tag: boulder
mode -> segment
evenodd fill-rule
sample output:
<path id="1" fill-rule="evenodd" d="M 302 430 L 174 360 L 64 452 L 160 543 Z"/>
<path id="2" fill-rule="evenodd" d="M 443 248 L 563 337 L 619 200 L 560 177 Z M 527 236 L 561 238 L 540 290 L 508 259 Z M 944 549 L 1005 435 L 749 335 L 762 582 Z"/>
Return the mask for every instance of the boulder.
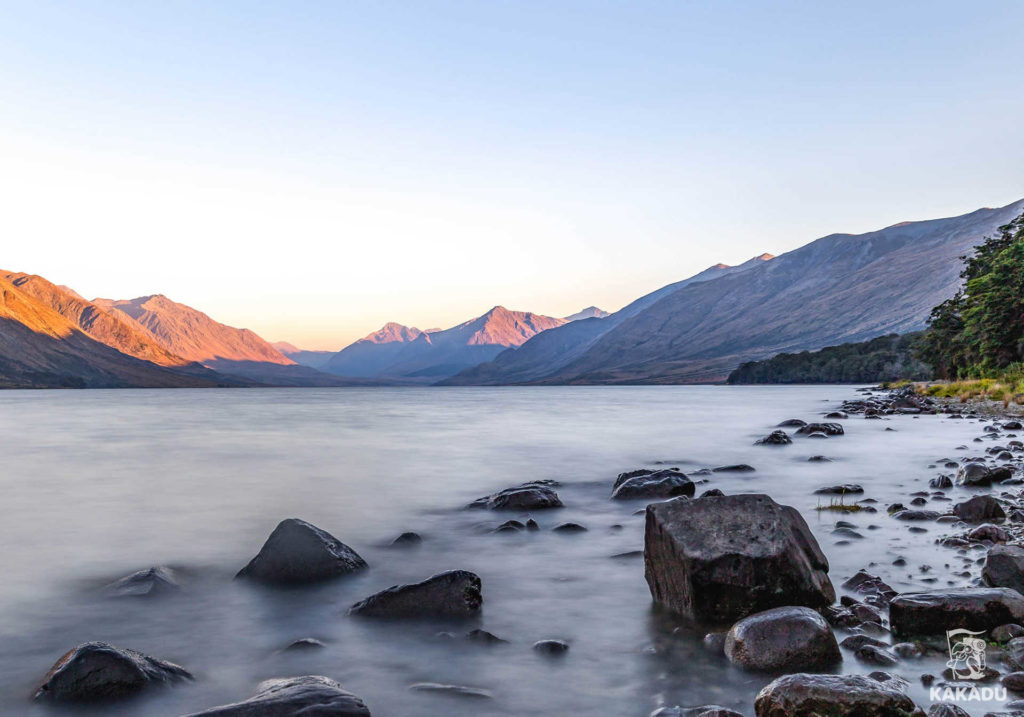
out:
<path id="1" fill-rule="evenodd" d="M 724 648 L 726 656 L 733 664 L 746 669 L 766 671 L 794 671 L 829 668 L 843 660 L 836 640 L 828 624 L 820 614 L 809 608 L 789 606 L 771 609 L 751 615 L 734 624 L 728 633 Z"/>
<path id="2" fill-rule="evenodd" d="M 180 586 L 173 571 L 166 567 L 158 566 L 135 572 L 108 585 L 105 589 L 106 594 L 112 597 L 152 597 L 179 591 Z"/>
<path id="3" fill-rule="evenodd" d="M 934 703 L 928 708 L 927 717 L 971 717 L 970 713 L 958 706 L 950 703 Z"/>
<path id="4" fill-rule="evenodd" d="M 966 501 L 954 505 L 953 510 L 957 517 L 966 522 L 982 522 L 994 520 L 1001 520 L 1005 518 L 1005 512 L 997 500 L 989 495 L 978 495 Z"/>
<path id="5" fill-rule="evenodd" d="M 469 508 L 484 508 L 492 510 L 506 510 L 527 511 L 562 507 L 563 504 L 557 493 L 549 484 L 542 482 L 531 482 L 515 487 L 509 488 L 479 499 L 468 505 Z"/>
<path id="6" fill-rule="evenodd" d="M 944 634 L 948 630 L 960 628 L 977 631 L 987 631 L 1006 623 L 1020 623 L 1024 618 L 1024 597 L 1016 591 L 1006 588 L 963 588 L 925 592 L 900 594 L 890 602 L 890 621 L 893 633 L 900 636 Z"/>
<path id="7" fill-rule="evenodd" d="M 409 689 L 415 691 L 439 694 L 461 698 L 480 699 L 490 699 L 494 697 L 489 691 L 479 688 L 462 685 L 428 682 L 410 684 Z"/>
<path id="8" fill-rule="evenodd" d="M 1013 545 L 995 545 L 988 552 L 982 574 L 983 579 L 989 586 L 1009 588 L 1024 595 L 1024 547 Z"/>
<path id="9" fill-rule="evenodd" d="M 533 643 L 533 649 L 537 652 L 548 655 L 559 655 L 563 654 L 569 650 L 569 644 L 563 640 L 555 639 L 545 639 Z"/>
<path id="10" fill-rule="evenodd" d="M 654 601 L 689 618 L 711 622 L 731 622 L 756 612 L 776 607 L 791 606 L 825 607 L 835 601 L 835 591 L 828 577 L 828 562 L 802 516 L 792 507 L 779 505 L 768 496 L 759 493 L 723 496 L 708 496 L 693 500 L 679 499 L 648 505 L 646 513 L 645 546 L 645 575 Z"/>
<path id="11" fill-rule="evenodd" d="M 788 419 L 776 425 L 780 428 L 790 427 L 794 427 L 799 428 L 808 425 L 807 422 L 801 419 Z"/>
<path id="12" fill-rule="evenodd" d="M 1012 537 L 1007 531 L 998 526 L 990 524 L 984 524 L 970 531 L 967 537 L 973 541 L 986 541 L 994 543 L 1005 543 L 1010 541 Z"/>
<path id="13" fill-rule="evenodd" d="M 554 527 L 551 531 L 563 533 L 571 533 L 586 532 L 587 528 L 580 524 L 572 522 L 565 522 Z"/>
<path id="14" fill-rule="evenodd" d="M 164 685 L 192 678 L 188 671 L 178 665 L 147 656 L 136 651 L 99 642 L 91 642 L 79 645 L 62 656 L 47 673 L 34 695 L 34 699 L 62 702 L 81 702 L 107 700 L 132 695 L 154 685 Z"/>
<path id="15" fill-rule="evenodd" d="M 624 479 L 620 476 L 613 488 L 612 499 L 620 500 L 635 499 L 652 499 L 669 498 L 679 496 L 692 496 L 695 492 L 695 484 L 684 474 L 678 471 L 670 470 L 648 471 L 638 474 L 629 475 Z"/>
<path id="16" fill-rule="evenodd" d="M 463 570 L 454 570 L 435 575 L 419 583 L 395 586 L 375 594 L 350 607 L 349 614 L 379 618 L 470 618 L 478 615 L 482 604 L 481 580 L 476 574 Z"/>
<path id="17" fill-rule="evenodd" d="M 912 521 L 910 522 L 937 520 L 941 515 L 938 511 L 923 510 L 901 509 L 892 514 L 893 518 L 903 521 Z"/>
<path id="18" fill-rule="evenodd" d="M 735 464 L 733 465 L 728 465 L 716 467 L 711 470 L 715 473 L 726 472 L 755 472 L 756 470 L 754 467 L 747 464 Z"/>
<path id="19" fill-rule="evenodd" d="M 843 484 L 823 487 L 814 491 L 815 494 L 828 495 L 861 494 L 865 493 L 863 487 L 858 484 Z"/>
<path id="20" fill-rule="evenodd" d="M 779 430 L 775 430 L 769 435 L 755 441 L 755 445 L 787 445 L 792 443 L 792 439 L 785 431 Z"/>
<path id="21" fill-rule="evenodd" d="M 248 578 L 266 583 L 279 584 L 292 584 L 316 582 L 349 574 L 366 568 L 367 564 L 356 552 L 325 531 L 303 520 L 291 518 L 279 523 L 256 556 L 236 574 L 236 578 Z"/>
<path id="22" fill-rule="evenodd" d="M 391 545 L 397 547 L 404 547 L 418 545 L 423 541 L 422 536 L 415 532 L 408 531 L 402 533 L 391 542 Z"/>
<path id="23" fill-rule="evenodd" d="M 800 674 L 781 676 L 761 690 L 755 701 L 755 713 L 757 717 L 901 717 L 923 717 L 924 713 L 892 682 L 883 682 L 860 675 Z"/>
<path id="24" fill-rule="evenodd" d="M 814 433 L 823 433 L 828 436 L 843 435 L 844 431 L 842 424 L 831 423 L 812 423 L 802 426 L 797 429 L 796 433 L 806 435 Z"/>
<path id="25" fill-rule="evenodd" d="M 673 707 L 663 707 L 658 709 L 651 713 L 649 717 L 743 717 L 741 713 L 735 711 L 718 705 L 704 705 L 702 706 L 686 708 L 677 706 Z"/>
<path id="26" fill-rule="evenodd" d="M 206 710 L 186 717 L 291 717 L 297 715 L 330 715 L 334 717 L 370 717 L 370 711 L 360 698 L 345 690 L 334 680 L 321 676 L 308 675 L 296 677 L 267 680 L 259 684 L 256 694 L 247 700 Z"/>
<path id="27" fill-rule="evenodd" d="M 969 462 L 959 467 L 954 481 L 956 485 L 979 487 L 983 487 L 990 486 L 993 481 L 992 471 L 982 463 L 974 462 Z"/>

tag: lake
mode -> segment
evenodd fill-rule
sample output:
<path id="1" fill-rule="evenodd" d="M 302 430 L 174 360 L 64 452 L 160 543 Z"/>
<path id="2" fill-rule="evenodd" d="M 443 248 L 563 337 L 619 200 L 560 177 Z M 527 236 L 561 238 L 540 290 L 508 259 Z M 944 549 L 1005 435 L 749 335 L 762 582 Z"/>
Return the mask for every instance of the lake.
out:
<path id="1" fill-rule="evenodd" d="M 71 710 L 29 703 L 34 687 L 57 658 L 79 642 L 102 640 L 176 662 L 194 672 L 196 680 L 103 709 L 74 708 L 74 714 L 175 716 L 247 698 L 264 678 L 316 673 L 334 678 L 365 701 L 375 715 L 647 715 L 658 706 L 717 703 L 752 715 L 753 696 L 772 678 L 736 670 L 671 617 L 653 609 L 640 557 L 612 557 L 643 549 L 643 503 L 608 500 L 616 474 L 643 466 L 677 466 L 687 473 L 706 467 L 749 462 L 757 472 L 694 477 L 727 493 L 764 492 L 801 510 L 829 559 L 835 586 L 867 565 L 898 590 L 968 584 L 954 552 L 933 545 L 946 526 L 931 524 L 920 535 L 887 516 L 883 507 L 925 487 L 937 471 L 928 466 L 980 433 L 977 422 L 901 416 L 879 421 L 847 419 L 845 436 L 775 448 L 751 445 L 785 418 L 815 419 L 857 393 L 849 386 L 748 387 L 595 387 L 19 391 L 0 392 L 0 453 L 3 457 L 0 607 L 0 714 L 70 714 Z M 312 588 L 270 589 L 231 579 L 286 517 L 300 517 L 327 530 L 361 554 L 371 566 L 361 574 Z M 472 570 L 483 578 L 483 617 L 473 625 L 391 624 L 346 617 L 348 606 L 375 591 L 455 568 Z M 557 479 L 564 509 L 534 512 L 540 532 L 508 535 L 488 532 L 513 515 L 461 509 L 466 503 L 490 492 L 534 479 Z M 878 514 L 847 517 L 866 538 L 845 543 L 832 534 L 836 517 L 816 512 L 815 487 L 844 482 L 860 483 L 879 504 Z M 157 564 L 178 568 L 185 588 L 178 594 L 152 599 L 106 598 L 102 587 L 121 576 Z M 491 700 L 410 691 L 420 682 L 452 683 L 487 690 Z M 906 677 L 919 704 L 929 705 L 918 676 L 943 665 L 906 662 L 891 670 Z M 568 640 L 570 652 L 555 660 L 532 651 L 532 643 L 545 637 Z M 477 625 L 509 641 L 489 648 L 459 638 Z M 327 647 L 299 653 L 280 652 L 293 639 L 320 638 Z M 424 535 L 420 546 L 398 550 L 388 543 L 407 529 Z M 549 529 L 567 520 L 584 524 L 586 533 L 560 534 Z M 844 653 L 844 670 L 862 673 L 874 670 Z M 807 462 L 816 453 L 834 461 Z"/>

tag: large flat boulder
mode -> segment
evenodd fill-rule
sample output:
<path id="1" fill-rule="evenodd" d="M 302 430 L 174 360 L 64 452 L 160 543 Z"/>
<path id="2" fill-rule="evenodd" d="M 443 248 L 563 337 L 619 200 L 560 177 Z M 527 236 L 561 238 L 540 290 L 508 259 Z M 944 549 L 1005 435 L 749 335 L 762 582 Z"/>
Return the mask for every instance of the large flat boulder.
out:
<path id="1" fill-rule="evenodd" d="M 563 503 L 549 481 L 537 481 L 506 489 L 473 501 L 466 507 L 496 510 L 528 511 L 563 507 Z"/>
<path id="2" fill-rule="evenodd" d="M 977 523 L 995 520 L 1001 520 L 1005 518 L 1005 512 L 999 503 L 994 497 L 987 495 L 977 495 L 966 501 L 954 505 L 953 510 L 957 517 L 967 522 Z"/>
<path id="3" fill-rule="evenodd" d="M 338 577 L 367 568 L 367 564 L 355 551 L 325 531 L 303 520 L 292 518 L 280 522 L 256 556 L 236 574 L 236 578 L 250 578 L 264 583 L 283 584 L 310 583 Z"/>
<path id="4" fill-rule="evenodd" d="M 808 674 L 800 673 L 780 677 L 761 690 L 755 701 L 755 713 L 757 717 L 924 717 L 924 712 L 891 681 L 882 682 L 869 677 L 854 675 Z"/>
<path id="5" fill-rule="evenodd" d="M 825 669 L 841 662 L 842 658 L 837 641 L 829 625 L 821 615 L 810 608 L 788 606 L 756 613 L 737 622 L 727 634 L 724 651 L 730 662 L 744 669 L 767 671 L 786 671 L 791 672 L 814 669 Z"/>
<path id="6" fill-rule="evenodd" d="M 212 708 L 186 717 L 295 717 L 299 715 L 313 717 L 370 717 L 370 711 L 360 698 L 345 690 L 334 680 L 321 676 L 308 675 L 297 677 L 265 680 L 258 686 L 256 695 L 244 701 Z"/>
<path id="7" fill-rule="evenodd" d="M 682 496 L 692 496 L 695 492 L 695 485 L 685 474 L 672 469 L 653 471 L 638 471 L 627 474 L 621 474 L 613 487 L 612 499 L 622 500 L 633 499 L 658 499 Z"/>
<path id="8" fill-rule="evenodd" d="M 455 570 L 438 574 L 418 583 L 394 586 L 371 596 L 353 605 L 349 610 L 349 614 L 379 618 L 434 618 L 459 619 L 478 616 L 482 603 L 481 580 L 476 574 L 463 570 Z"/>
<path id="9" fill-rule="evenodd" d="M 988 552 L 981 576 L 989 586 L 1009 588 L 1018 592 L 1024 594 L 1024 547 L 1013 545 L 995 545 Z"/>
<path id="10" fill-rule="evenodd" d="M 48 700 L 60 702 L 81 702 L 107 700 L 128 696 L 155 685 L 164 685 L 191 678 L 191 673 L 178 665 L 148 656 L 136 651 L 99 642 L 91 642 L 79 645 L 62 656 L 53 666 L 44 678 L 34 696 L 35 700 Z"/>
<path id="11" fill-rule="evenodd" d="M 987 631 L 1002 625 L 1011 623 L 1020 624 L 1024 619 L 1024 596 L 1014 590 L 1006 588 L 961 588 L 926 592 L 899 594 L 890 603 L 890 622 L 893 633 L 899 636 L 930 635 L 943 634 L 947 631 L 960 628 L 976 631 Z"/>
<path id="12" fill-rule="evenodd" d="M 828 562 L 804 520 L 794 508 L 780 505 L 763 493 L 724 496 L 706 496 L 694 500 L 679 499 L 648 505 L 646 515 L 645 548 L 645 574 L 652 596 L 656 602 L 690 619 L 709 622 L 732 622 L 756 612 L 777 607 L 792 606 L 823 607 L 835 601 L 835 591 L 828 577 Z"/>

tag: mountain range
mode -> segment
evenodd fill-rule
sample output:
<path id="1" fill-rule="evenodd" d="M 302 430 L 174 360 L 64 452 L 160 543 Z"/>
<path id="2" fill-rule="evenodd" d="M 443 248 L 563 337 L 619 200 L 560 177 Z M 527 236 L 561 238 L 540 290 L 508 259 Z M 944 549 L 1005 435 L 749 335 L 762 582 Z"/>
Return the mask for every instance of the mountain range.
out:
<path id="1" fill-rule="evenodd" d="M 498 307 L 449 329 L 419 329 L 392 323 L 338 351 L 305 351 L 285 342 L 270 344 L 254 332 L 220 323 L 198 310 L 158 294 L 128 300 L 86 299 L 71 289 L 35 275 L 0 271 L 0 387 L 109 387 L 328 386 L 400 384 L 476 385 L 545 384 L 686 383 L 720 381 L 741 362 L 923 328 L 932 307 L 956 293 L 964 254 L 1024 211 L 1023 200 L 999 209 L 982 209 L 954 218 L 902 223 L 862 235 L 832 234 L 780 256 L 763 254 L 737 266 L 719 264 L 645 295 L 612 314 L 592 306 L 563 319 Z"/>

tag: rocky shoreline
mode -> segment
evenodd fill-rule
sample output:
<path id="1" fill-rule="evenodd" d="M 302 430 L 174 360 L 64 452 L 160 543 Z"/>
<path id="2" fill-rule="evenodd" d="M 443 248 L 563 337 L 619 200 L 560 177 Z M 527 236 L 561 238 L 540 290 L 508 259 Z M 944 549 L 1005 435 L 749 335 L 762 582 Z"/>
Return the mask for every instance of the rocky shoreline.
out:
<path id="1" fill-rule="evenodd" d="M 1024 714 L 1024 670 L 1024 509 L 1020 489 L 1024 431 L 1013 417 L 996 419 L 968 404 L 944 404 L 903 389 L 889 392 L 868 390 L 818 421 L 788 420 L 759 442 L 765 451 L 785 450 L 795 440 L 841 439 L 851 420 L 879 420 L 896 414 L 978 422 L 980 435 L 935 462 L 931 491 L 910 493 L 905 501 L 879 506 L 856 484 L 822 486 L 816 493 L 840 498 L 840 510 L 908 524 L 910 530 L 936 524 L 951 531 L 936 540 L 937 559 L 963 563 L 962 583 L 926 592 L 898 593 L 874 573 L 871 562 L 835 590 L 825 556 L 800 513 L 763 493 L 725 494 L 716 488 L 697 493 L 704 472 L 644 468 L 620 474 L 607 488 L 613 501 L 652 501 L 645 510 L 644 571 L 654 603 L 681 621 L 706 627 L 705 645 L 742 671 L 765 675 L 766 685 L 750 707 L 757 717 L 784 715 L 895 715 L 926 714 L 907 694 L 907 681 L 889 672 L 947 653 L 946 630 L 984 631 L 989 658 L 980 681 L 921 671 L 920 684 L 939 689 L 1002 688 L 1009 696 L 1001 714 Z M 83 643 L 59 659 L 34 694 L 36 700 L 71 704 L 117 699 L 196 678 L 185 667 L 105 643 Z M 288 587 L 340 579 L 374 567 L 333 535 L 300 519 L 286 519 L 278 525 L 256 556 L 238 572 L 238 579 Z M 351 606 L 347 620 L 446 620 L 472 627 L 462 638 L 490 645 L 506 641 L 474 626 L 484 604 L 485 586 L 477 573 L 453 570 L 371 594 Z M 369 715 L 369 706 L 327 676 L 305 675 L 261 682 L 246 700 L 193 714 L 234 715 Z M 506 534 L 540 530 L 530 514 L 563 506 L 557 482 L 541 479 L 505 489 L 471 502 L 467 509 L 515 515 L 493 529 Z M 124 577 L 106 588 L 111 596 L 140 599 L 178 590 L 174 570 L 159 566 Z M 662 707 L 653 714 L 722 717 L 741 714 L 722 706 Z M 488 700 L 486 691 L 464 685 L 417 683 L 414 689 Z M 550 659 L 572 659 L 571 645 L 557 636 L 534 643 L 533 650 Z M 931 703 L 929 716 L 970 714 L 951 702 Z M 863 539 L 856 526 L 837 521 L 836 536 Z M 751 465 L 738 464 L 709 469 L 707 474 L 751 472 Z M 587 531 L 580 523 L 560 523 L 552 529 L 565 534 Z M 316 639 L 299 639 L 284 649 L 317 649 Z M 418 543 L 418 535 L 407 532 L 395 539 L 396 547 Z M 863 674 L 831 674 L 843 661 Z"/>

